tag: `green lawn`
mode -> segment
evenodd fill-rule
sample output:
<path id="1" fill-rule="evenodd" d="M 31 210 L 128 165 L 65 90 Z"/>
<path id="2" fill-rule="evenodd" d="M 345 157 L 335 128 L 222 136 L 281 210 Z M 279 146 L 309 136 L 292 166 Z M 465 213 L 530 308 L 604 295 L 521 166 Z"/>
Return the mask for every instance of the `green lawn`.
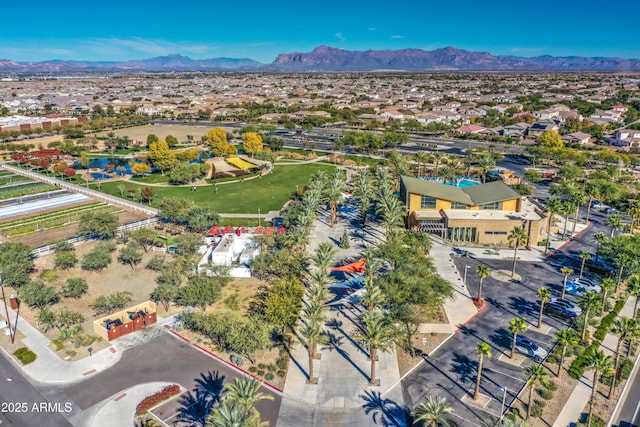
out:
<path id="1" fill-rule="evenodd" d="M 151 183 L 155 184 L 160 183 L 168 183 L 169 179 L 168 175 L 164 175 L 157 173 L 153 173 L 155 174 L 144 175 L 146 176 L 132 178 L 133 181 L 139 182 L 143 184 L 146 183 Z"/>
<path id="2" fill-rule="evenodd" d="M 331 171 L 333 166 L 310 164 L 304 165 L 278 166 L 274 172 L 263 177 L 236 183 L 197 187 L 197 191 L 192 191 L 190 187 L 153 187 L 157 192 L 158 196 L 151 205 L 157 207 L 162 197 L 176 197 L 190 199 L 200 206 L 210 206 L 215 212 L 226 213 L 257 213 L 258 207 L 264 215 L 269 211 L 281 209 L 285 202 L 293 196 L 297 185 L 301 188 L 308 183 L 309 178 L 318 170 Z M 118 181 L 110 182 L 104 181 L 100 191 L 120 197 L 120 192 L 117 187 Z M 125 183 L 126 189 L 144 187 L 144 185 Z M 96 188 L 95 184 L 91 184 L 91 188 Z M 218 189 L 217 194 L 214 188 Z"/>

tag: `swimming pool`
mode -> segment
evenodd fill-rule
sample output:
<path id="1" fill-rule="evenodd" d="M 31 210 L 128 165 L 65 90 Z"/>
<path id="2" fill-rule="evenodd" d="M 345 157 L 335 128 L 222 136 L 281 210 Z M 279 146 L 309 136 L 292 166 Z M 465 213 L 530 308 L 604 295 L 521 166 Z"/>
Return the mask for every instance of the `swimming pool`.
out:
<path id="1" fill-rule="evenodd" d="M 450 180 L 446 180 L 443 178 L 427 177 L 418 178 L 424 180 L 457 187 L 460 188 L 465 188 L 479 185 L 481 183 L 475 179 L 464 177 L 459 177 L 455 179 L 453 185 Z"/>

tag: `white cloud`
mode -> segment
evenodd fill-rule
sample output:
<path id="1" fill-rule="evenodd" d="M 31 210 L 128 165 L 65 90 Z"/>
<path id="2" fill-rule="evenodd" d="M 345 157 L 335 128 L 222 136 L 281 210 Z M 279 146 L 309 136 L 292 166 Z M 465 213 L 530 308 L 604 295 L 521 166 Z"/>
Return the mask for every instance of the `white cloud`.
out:
<path id="1" fill-rule="evenodd" d="M 346 39 L 342 33 L 341 32 L 337 32 L 336 34 L 335 32 L 335 37 L 342 41 L 345 41 Z"/>
<path id="2" fill-rule="evenodd" d="M 369 27 L 368 30 L 369 31 L 373 32 L 378 30 L 376 29 L 378 28 L 373 27 Z"/>

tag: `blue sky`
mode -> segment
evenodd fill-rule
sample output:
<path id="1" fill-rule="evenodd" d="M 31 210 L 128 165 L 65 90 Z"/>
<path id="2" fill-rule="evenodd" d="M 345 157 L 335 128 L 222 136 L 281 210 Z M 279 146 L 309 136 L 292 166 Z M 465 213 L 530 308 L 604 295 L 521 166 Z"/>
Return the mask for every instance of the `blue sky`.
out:
<path id="1" fill-rule="evenodd" d="M 640 0 L 614 0 L 612 4 L 587 0 L 540 0 L 533 2 L 507 0 L 410 1 L 400 2 L 376 0 L 268 1 L 209 1 L 108 0 L 104 2 L 57 2 L 32 0 L 28 2 L 8 1 L 0 7 L 4 18 L 0 30 L 0 58 L 21 61 L 36 61 L 52 59 L 79 60 L 118 60 L 141 59 L 176 53 L 198 59 L 218 57 L 247 57 L 263 62 L 272 62 L 278 53 L 299 51 L 306 52 L 321 44 L 351 50 L 417 48 L 429 50 L 448 46 L 503 55 L 530 56 L 544 55 L 613 56 L 640 58 L 640 34 L 631 20 L 640 16 Z"/>

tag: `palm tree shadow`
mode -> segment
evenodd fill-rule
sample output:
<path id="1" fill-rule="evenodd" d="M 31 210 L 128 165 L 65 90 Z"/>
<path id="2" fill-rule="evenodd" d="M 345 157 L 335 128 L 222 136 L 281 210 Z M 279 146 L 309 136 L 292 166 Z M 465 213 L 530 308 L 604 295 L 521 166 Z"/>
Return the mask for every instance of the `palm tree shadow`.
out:
<path id="1" fill-rule="evenodd" d="M 465 355 L 458 353 L 454 353 L 454 367 L 450 370 L 459 376 L 459 382 L 466 383 L 470 381 L 473 373 L 477 372 L 478 366 L 478 362 L 471 359 Z"/>
<path id="2" fill-rule="evenodd" d="M 401 427 L 413 425 L 413 420 L 408 408 L 401 406 L 397 403 L 389 399 L 383 399 L 379 391 L 366 391 L 360 396 L 365 402 L 363 407 L 367 415 L 371 414 L 373 419 L 374 424 L 389 427 Z"/>
<path id="3" fill-rule="evenodd" d="M 180 407 L 177 417 L 178 421 L 188 423 L 188 425 L 196 425 L 204 426 L 207 416 L 214 405 L 220 401 L 223 388 L 224 376 L 220 376 L 218 372 L 212 372 L 210 371 L 206 374 L 201 373 L 199 378 L 195 380 L 196 384 L 192 392 L 189 392 L 180 399 Z"/>

